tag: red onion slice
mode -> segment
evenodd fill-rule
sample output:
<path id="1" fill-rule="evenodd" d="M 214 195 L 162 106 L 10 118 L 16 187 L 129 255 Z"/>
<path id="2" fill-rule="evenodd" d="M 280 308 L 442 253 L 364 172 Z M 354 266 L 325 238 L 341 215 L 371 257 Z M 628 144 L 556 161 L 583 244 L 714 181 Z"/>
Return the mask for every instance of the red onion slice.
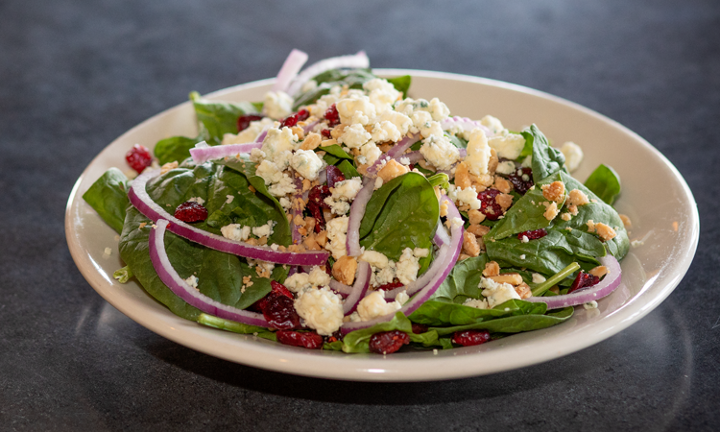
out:
<path id="1" fill-rule="evenodd" d="M 356 196 L 351 205 L 349 216 L 346 244 L 346 250 L 348 255 L 352 257 L 356 257 L 360 255 L 362 250 L 359 243 L 359 229 L 368 203 L 373 194 L 375 181 L 369 177 L 365 177 L 363 181 L 363 186 Z"/>
<path id="2" fill-rule="evenodd" d="M 442 254 L 444 258 L 441 260 L 436 260 L 431 267 L 437 266 L 438 270 L 428 284 L 424 287 L 399 310 L 407 316 L 410 315 L 429 299 L 451 272 L 461 252 L 464 228 L 462 223 L 456 224 L 451 224 L 451 242 L 441 247 L 438 256 Z M 340 330 L 344 334 L 357 330 L 368 328 L 380 322 L 384 322 L 394 318 L 395 312 L 384 316 L 378 317 L 372 320 L 359 322 L 351 322 L 343 324 Z M 452 220 L 459 217 L 462 221 L 460 214 L 455 205 L 447 196 L 443 195 L 442 201 L 447 202 L 448 210 L 448 220 Z M 431 273 L 429 268 L 427 273 Z"/>
<path id="3" fill-rule="evenodd" d="M 219 251 L 236 255 L 280 264 L 297 265 L 324 265 L 328 257 L 328 252 L 305 252 L 297 253 L 276 251 L 267 246 L 252 246 L 246 243 L 230 240 L 218 235 L 207 232 L 181 221 L 168 213 L 159 205 L 152 200 L 146 190 L 146 185 L 149 179 L 157 175 L 159 170 L 145 172 L 133 180 L 128 193 L 129 200 L 140 212 L 154 222 L 160 219 L 167 219 L 170 223 L 168 230 L 191 241 Z"/>
<path id="4" fill-rule="evenodd" d="M 235 156 L 239 154 L 245 154 L 249 153 L 254 149 L 258 149 L 262 147 L 262 141 L 257 141 L 252 143 L 234 144 L 210 146 L 204 141 L 196 144 L 194 148 L 190 149 L 190 153 L 195 163 L 200 164 L 210 160 L 219 159 L 230 156 Z"/>
<path id="5" fill-rule="evenodd" d="M 575 306 L 598 300 L 607 296 L 613 292 L 621 284 L 621 268 L 616 258 L 609 254 L 604 257 L 598 258 L 601 264 L 608 268 L 608 274 L 596 285 L 576 291 L 570 294 L 546 297 L 530 297 L 525 301 L 534 302 L 541 302 L 546 303 L 549 309 L 557 309 L 569 306 Z"/>
<path id="6" fill-rule="evenodd" d="M 450 244 L 450 238 L 445 228 L 439 221 L 437 226 L 434 238 L 434 242 L 437 246 L 441 246 L 445 244 Z"/>
<path id="7" fill-rule="evenodd" d="M 328 70 L 340 68 L 369 68 L 369 59 L 364 51 L 361 51 L 356 54 L 329 58 L 317 62 L 309 66 L 294 78 L 288 86 L 286 93 L 292 96 L 296 95 L 305 83 L 314 77 Z"/>
<path id="8" fill-rule="evenodd" d="M 447 258 L 448 253 L 450 253 L 448 248 L 444 248 L 441 246 L 433 263 L 421 276 L 407 285 L 395 288 L 384 292 L 384 298 L 387 300 L 394 300 L 397 295 L 398 294 L 403 291 L 407 291 L 407 296 L 412 296 L 428 284 L 438 272 L 442 270 L 442 267 Z M 450 244 L 450 242 L 444 244 Z"/>
<path id="9" fill-rule="evenodd" d="M 355 282 L 350 293 L 343 304 L 343 311 L 345 316 L 352 314 L 355 311 L 360 300 L 364 298 L 368 290 L 370 280 L 372 272 L 370 264 L 366 262 L 358 262 L 357 274 Z"/>
<path id="10" fill-rule="evenodd" d="M 269 323 L 265 319 L 262 314 L 247 311 L 223 304 L 201 293 L 189 285 L 177 274 L 169 260 L 164 245 L 164 234 L 170 222 L 160 218 L 149 238 L 149 252 L 152 264 L 160 279 L 173 293 L 189 304 L 206 313 L 221 318 L 259 327 L 270 327 Z"/>
<path id="11" fill-rule="evenodd" d="M 397 159 L 403 156 L 403 153 L 420 139 L 420 134 L 412 134 L 411 136 L 407 136 L 394 145 L 388 152 L 377 159 L 366 171 L 368 177 L 375 178 L 382 164 L 391 159 Z"/>
<path id="12" fill-rule="evenodd" d="M 308 55 L 304 52 L 296 49 L 293 49 L 283 64 L 277 76 L 275 83 L 272 88 L 273 91 L 285 91 L 290 83 L 296 76 L 308 59 Z"/>

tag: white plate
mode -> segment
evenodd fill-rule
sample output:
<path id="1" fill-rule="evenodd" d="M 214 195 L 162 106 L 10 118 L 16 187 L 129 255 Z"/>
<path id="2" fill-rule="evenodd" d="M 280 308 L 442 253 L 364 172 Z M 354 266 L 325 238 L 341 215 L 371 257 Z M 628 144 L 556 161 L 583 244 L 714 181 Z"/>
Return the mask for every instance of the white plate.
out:
<path id="1" fill-rule="evenodd" d="M 584 149 L 585 159 L 575 176 L 583 181 L 600 162 L 611 165 L 618 171 L 623 182 L 623 192 L 615 207 L 632 218 L 631 240 L 643 240 L 645 244 L 634 247 L 622 263 L 623 283 L 612 295 L 600 301 L 596 311 L 577 308 L 571 320 L 554 327 L 516 335 L 479 346 L 448 350 L 399 353 L 384 356 L 306 350 L 204 327 L 178 317 L 148 295 L 134 281 L 123 285 L 113 279 L 112 273 L 122 265 L 118 257 L 116 234 L 80 197 L 106 169 L 115 166 L 125 170 L 124 155 L 136 142 L 151 147 L 157 140 L 174 135 L 196 136 L 193 108 L 186 102 L 157 115 L 128 131 L 103 150 L 84 171 L 71 192 L 66 211 L 66 236 L 72 256 L 83 275 L 100 295 L 131 319 L 164 337 L 191 348 L 220 358 L 261 368 L 295 374 L 327 378 L 370 381 L 420 381 L 466 377 L 504 371 L 539 363 L 566 355 L 602 341 L 634 323 L 659 305 L 678 284 L 690 265 L 698 243 L 699 221 L 695 201 L 683 178 L 665 157 L 639 136 L 615 122 L 586 108 L 532 89 L 481 78 L 436 72 L 386 69 L 375 71 L 382 76 L 413 75 L 411 96 L 426 98 L 438 97 L 449 106 L 453 114 L 477 118 L 491 114 L 501 119 L 506 127 L 517 130 L 534 122 L 556 144 L 574 140 Z M 262 99 L 273 80 L 263 80 L 212 93 L 208 98 L 234 101 Z M 103 255 L 106 247 L 113 249 L 110 257 Z"/>

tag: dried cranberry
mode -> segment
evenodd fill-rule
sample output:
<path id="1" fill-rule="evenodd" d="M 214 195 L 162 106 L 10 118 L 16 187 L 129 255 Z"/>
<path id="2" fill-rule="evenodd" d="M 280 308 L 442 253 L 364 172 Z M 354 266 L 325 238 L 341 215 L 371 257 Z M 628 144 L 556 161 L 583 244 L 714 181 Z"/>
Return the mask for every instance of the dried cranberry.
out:
<path id="1" fill-rule="evenodd" d="M 302 332 L 287 330 L 278 330 L 276 334 L 278 342 L 288 345 L 307 348 L 308 349 L 318 349 L 322 347 L 323 343 L 323 337 L 314 332 Z"/>
<path id="2" fill-rule="evenodd" d="M 339 329 L 337 331 L 326 337 L 326 341 L 332 343 L 330 342 L 341 341 L 343 340 L 343 336 Z"/>
<path id="3" fill-rule="evenodd" d="M 127 162 L 131 168 L 140 174 L 146 168 L 152 164 L 152 156 L 147 148 L 136 143 L 131 150 L 127 153 L 125 157 Z"/>
<path id="4" fill-rule="evenodd" d="M 188 201 L 179 205 L 176 209 L 174 214 L 175 218 L 188 223 L 196 222 L 205 220 L 208 216 L 208 212 L 206 208 L 202 205 L 196 202 L 192 201 Z"/>
<path id="5" fill-rule="evenodd" d="M 478 194 L 478 198 L 481 202 L 480 212 L 484 214 L 487 219 L 492 220 L 497 220 L 503 213 L 501 206 L 497 202 L 495 198 L 501 193 L 499 190 L 493 189 L 487 189 Z"/>
<path id="6" fill-rule="evenodd" d="M 283 285 L 273 280 L 272 279 L 271 284 L 272 292 L 283 295 L 291 299 L 294 299 L 293 294 Z"/>
<path id="7" fill-rule="evenodd" d="M 263 315 L 271 327 L 282 330 L 291 330 L 300 326 L 300 319 L 294 307 L 294 301 L 283 294 L 272 292 L 265 298 L 266 301 L 262 310 Z"/>
<path id="8" fill-rule="evenodd" d="M 240 132 L 248 128 L 251 122 L 256 121 L 262 120 L 262 116 L 254 115 L 243 115 L 238 118 L 237 124 L 238 132 Z"/>
<path id="9" fill-rule="evenodd" d="M 541 229 L 525 231 L 518 234 L 517 237 L 520 241 L 524 238 L 522 237 L 527 237 L 528 240 L 532 240 L 539 239 L 547 235 L 547 231 L 545 229 L 541 228 Z"/>
<path id="10" fill-rule="evenodd" d="M 321 132 L 322 137 L 323 137 L 327 139 L 331 139 L 332 137 L 331 131 L 328 129 L 323 129 Z"/>
<path id="11" fill-rule="evenodd" d="M 303 109 L 294 114 L 293 114 L 282 120 L 280 127 L 294 127 L 300 121 L 304 121 L 309 117 L 309 113 L 307 110 Z"/>
<path id="12" fill-rule="evenodd" d="M 479 345 L 484 343 L 490 340 L 490 333 L 486 330 L 465 330 L 463 331 L 458 331 L 453 334 L 453 342 L 463 346 L 470 346 Z"/>
<path id="13" fill-rule="evenodd" d="M 407 333 L 397 330 L 380 332 L 371 336 L 369 343 L 369 348 L 372 353 L 385 354 L 393 353 L 400 349 L 404 345 L 409 344 L 410 339 Z"/>
<path id="14" fill-rule="evenodd" d="M 600 281 L 599 277 L 580 271 L 576 277 L 569 290 L 568 289 L 568 294 L 583 288 L 592 286 L 596 284 Z"/>
<path id="15" fill-rule="evenodd" d="M 425 333 L 429 330 L 429 327 L 426 325 L 414 323 L 412 323 L 412 332 L 416 334 L 420 334 Z"/>
<path id="16" fill-rule="evenodd" d="M 398 279 L 394 279 L 393 281 L 378 287 L 377 290 L 384 290 L 389 291 L 395 288 L 401 287 L 404 286 Z"/>
<path id="17" fill-rule="evenodd" d="M 334 187 L 336 183 L 345 180 L 343 173 L 335 166 L 331 165 L 326 167 L 327 181 L 327 187 Z"/>
<path id="18" fill-rule="evenodd" d="M 308 195 L 308 203 L 306 207 L 316 221 L 315 226 L 315 232 L 319 233 L 321 231 L 325 228 L 325 222 L 322 209 L 330 207 L 324 201 L 324 199 L 331 195 L 328 185 L 317 185 L 311 189 Z"/>
<path id="19" fill-rule="evenodd" d="M 335 104 L 332 104 L 326 111 L 324 115 L 325 118 L 328 122 L 329 126 L 333 127 L 338 125 L 340 122 L 340 117 Z"/>
<path id="20" fill-rule="evenodd" d="M 519 169 L 508 176 L 508 180 L 513 184 L 515 191 L 522 195 L 523 195 L 534 185 L 531 168 L 527 167 Z"/>

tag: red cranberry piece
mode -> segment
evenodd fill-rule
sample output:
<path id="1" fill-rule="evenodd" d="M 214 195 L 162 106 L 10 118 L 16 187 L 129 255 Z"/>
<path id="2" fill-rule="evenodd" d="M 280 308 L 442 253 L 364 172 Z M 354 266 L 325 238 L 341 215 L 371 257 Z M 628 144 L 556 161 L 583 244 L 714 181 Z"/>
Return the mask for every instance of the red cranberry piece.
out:
<path id="1" fill-rule="evenodd" d="M 309 118 L 310 116 L 309 110 L 303 109 L 296 113 L 296 118 L 297 116 L 298 121 L 303 121 Z"/>
<path id="2" fill-rule="evenodd" d="M 377 290 L 384 290 L 389 291 L 396 288 L 404 286 L 398 279 L 394 279 L 393 281 L 378 287 Z"/>
<path id="3" fill-rule="evenodd" d="M 547 235 L 547 231 L 545 229 L 541 228 L 541 229 L 525 231 L 518 234 L 517 237 L 521 241 L 524 235 L 528 240 L 532 240 L 539 239 Z"/>
<path id="4" fill-rule="evenodd" d="M 125 157 L 127 162 L 131 168 L 140 174 L 146 168 L 152 164 L 152 156 L 147 148 L 136 143 L 131 150 L 127 153 Z"/>
<path id="5" fill-rule="evenodd" d="M 397 330 L 380 332 L 371 336 L 369 343 L 369 348 L 372 353 L 385 354 L 393 353 L 400 349 L 404 345 L 409 344 L 410 339 L 407 333 Z"/>
<path id="6" fill-rule="evenodd" d="M 278 330 L 276 334 L 278 342 L 283 344 L 311 349 L 320 349 L 323 345 L 323 337 L 314 332 L 301 332 L 289 330 Z"/>
<path id="7" fill-rule="evenodd" d="M 266 297 L 266 301 L 262 310 L 263 315 L 271 327 L 281 330 L 290 330 L 300 327 L 300 319 L 294 307 L 294 301 L 283 294 L 272 292 Z"/>
<path id="8" fill-rule="evenodd" d="M 508 180 L 513 184 L 515 191 L 522 195 L 523 195 L 534 185 L 531 168 L 525 167 L 517 170 L 508 176 Z"/>
<path id="9" fill-rule="evenodd" d="M 283 285 L 273 280 L 271 282 L 272 293 L 273 292 L 277 294 L 283 295 L 291 299 L 295 299 L 292 293 Z"/>
<path id="10" fill-rule="evenodd" d="M 337 126 L 340 122 L 340 117 L 335 104 L 332 104 L 326 111 L 324 115 L 325 118 L 328 122 L 331 127 Z"/>
<path id="11" fill-rule="evenodd" d="M 568 291 L 568 294 L 581 289 L 595 285 L 600 281 L 599 277 L 580 271 L 576 277 L 573 283 Z"/>
<path id="12" fill-rule="evenodd" d="M 280 127 L 292 127 L 296 126 L 299 121 L 306 120 L 309 116 L 309 112 L 304 109 L 296 113 L 289 116 L 282 121 Z"/>
<path id="13" fill-rule="evenodd" d="M 238 132 L 240 132 L 248 128 L 251 122 L 256 121 L 262 120 L 262 116 L 254 115 L 244 115 L 239 117 L 237 122 Z"/>
<path id="14" fill-rule="evenodd" d="M 430 328 L 426 325 L 414 323 L 412 323 L 412 332 L 415 334 L 419 334 L 426 333 L 429 329 Z"/>
<path id="15" fill-rule="evenodd" d="M 208 216 L 208 212 L 206 208 L 202 205 L 196 202 L 192 201 L 188 201 L 181 204 L 177 207 L 174 214 L 175 218 L 188 223 L 196 222 L 205 220 Z"/>
<path id="16" fill-rule="evenodd" d="M 490 340 L 490 333 L 486 330 L 465 330 L 463 331 L 458 331 L 453 334 L 453 342 L 463 346 L 470 346 L 479 345 L 484 343 Z"/>
<path id="17" fill-rule="evenodd" d="M 325 228 L 325 222 L 322 209 L 330 207 L 324 202 L 324 199 L 331 195 L 328 185 L 317 185 L 311 189 L 308 195 L 308 203 L 306 207 L 316 221 L 315 228 L 315 232 L 319 233 L 321 231 Z"/>
<path id="18" fill-rule="evenodd" d="M 334 187 L 336 183 L 345 180 L 343 173 L 336 166 L 330 165 L 326 167 L 327 181 L 327 187 Z"/>
<path id="19" fill-rule="evenodd" d="M 488 220 L 497 220 L 503 213 L 501 206 L 497 202 L 495 198 L 501 193 L 499 190 L 493 189 L 487 189 L 478 194 L 478 198 L 481 202 L 480 212 L 484 214 Z"/>
<path id="20" fill-rule="evenodd" d="M 326 139 L 332 139 L 331 131 L 328 129 L 323 129 L 321 132 L 322 137 L 323 137 Z"/>

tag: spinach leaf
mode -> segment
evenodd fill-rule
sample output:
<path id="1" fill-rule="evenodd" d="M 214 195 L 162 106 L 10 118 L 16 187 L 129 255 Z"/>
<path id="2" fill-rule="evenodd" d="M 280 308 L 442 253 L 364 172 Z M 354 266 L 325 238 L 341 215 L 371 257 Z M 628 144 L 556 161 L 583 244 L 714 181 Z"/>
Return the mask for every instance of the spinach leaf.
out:
<path id="1" fill-rule="evenodd" d="M 338 144 L 334 144 L 329 146 L 323 147 L 318 147 L 315 151 L 323 151 L 330 155 L 331 155 L 338 159 L 345 159 L 353 163 L 354 158 L 342 149 Z M 333 165 L 336 163 L 332 163 Z"/>
<path id="2" fill-rule="evenodd" d="M 476 257 L 472 257 L 458 262 L 445 280 L 429 299 L 439 301 L 450 303 L 462 303 L 468 298 L 480 298 L 480 292 L 478 288 L 482 272 L 488 260 L 486 253 Z"/>
<path id="3" fill-rule="evenodd" d="M 373 194 L 367 206 L 360 228 L 360 244 L 367 250 L 373 250 L 383 253 L 391 259 L 397 261 L 405 248 L 431 248 L 433 235 L 439 218 L 439 204 L 433 188 L 426 178 L 420 174 L 410 172 L 396 178 L 385 184 Z M 431 261 L 431 256 L 421 259 L 421 269 Z"/>
<path id="4" fill-rule="evenodd" d="M 346 179 L 349 179 L 355 177 L 361 177 L 361 175 L 352 164 L 346 160 L 342 160 L 337 166 L 338 168 L 343 174 Z"/>
<path id="5" fill-rule="evenodd" d="M 584 185 L 606 203 L 612 205 L 615 201 L 621 190 L 621 183 L 618 173 L 612 168 L 601 163 L 592 174 L 588 178 L 585 182 Z"/>
<path id="6" fill-rule="evenodd" d="M 536 330 L 552 326 L 565 321 L 573 315 L 574 307 L 568 307 L 542 315 L 536 314 L 512 316 L 474 323 L 465 325 L 449 327 L 431 327 L 430 330 L 434 330 L 441 336 L 451 334 L 457 331 L 473 329 L 482 329 L 490 331 L 492 333 L 517 333 L 527 331 Z"/>
<path id="7" fill-rule="evenodd" d="M 392 84 L 397 91 L 403 93 L 403 97 L 407 97 L 407 93 L 411 85 L 412 79 L 410 75 L 403 75 L 405 76 L 400 76 L 392 78 L 388 78 L 387 81 Z"/>
<path id="8" fill-rule="evenodd" d="M 402 331 L 411 335 L 412 333 L 412 322 L 401 312 L 397 312 L 392 320 L 380 323 L 366 329 L 358 330 L 349 333 L 344 337 L 342 345 L 342 350 L 347 353 L 362 352 L 369 353 L 369 343 L 370 337 L 376 333 L 381 332 L 397 330 Z"/>
<path id="9" fill-rule="evenodd" d="M 445 135 L 454 146 L 458 148 L 463 148 L 463 149 L 467 148 L 468 142 L 467 140 L 446 133 Z"/>
<path id="10" fill-rule="evenodd" d="M 449 189 L 449 178 L 447 174 L 443 173 L 437 173 L 426 177 L 428 181 L 433 187 L 439 186 L 445 190 Z"/>
<path id="11" fill-rule="evenodd" d="M 215 328 L 242 334 L 257 334 L 255 336 L 274 341 L 277 340 L 276 334 L 263 327 L 248 325 L 233 321 L 227 320 L 210 315 L 202 313 L 198 317 L 197 322 L 200 324 Z"/>
<path id="12" fill-rule="evenodd" d="M 240 102 L 236 103 L 213 101 L 204 99 L 196 92 L 192 92 L 190 96 L 201 130 L 200 136 L 204 138 L 210 145 L 217 145 L 221 143 L 225 133 L 232 133 L 236 134 L 238 132 L 237 123 L 239 117 L 246 114 L 256 114 L 258 111 L 255 105 L 249 102 Z"/>
<path id="13" fill-rule="evenodd" d="M 335 86 L 347 86 L 352 89 L 360 89 L 364 83 L 377 77 L 368 69 L 342 70 L 344 69 L 334 69 L 325 72 L 313 78 L 318 83 L 317 87 L 295 96 L 295 104 L 292 109 L 295 110 L 302 106 L 312 104 L 324 95 L 329 94 L 331 88 Z"/>
<path id="14" fill-rule="evenodd" d="M 431 326 L 460 325 L 467 325 L 506 317 L 522 315 L 543 315 L 547 308 L 545 303 L 535 303 L 518 300 L 510 300 L 491 309 L 478 309 L 473 307 L 451 302 L 433 300 L 429 300 L 408 317 L 414 322 Z"/>
<path id="15" fill-rule="evenodd" d="M 161 165 L 170 162 L 176 161 L 181 162 L 190 156 L 189 150 L 193 148 L 197 142 L 202 141 L 202 138 L 190 138 L 182 136 L 176 136 L 164 139 L 157 142 L 154 149 L 154 155 L 158 158 Z"/>
<path id="16" fill-rule="evenodd" d="M 534 182 L 537 183 L 555 173 L 564 167 L 565 159 L 561 151 L 550 146 L 547 139 L 534 124 L 528 128 L 521 132 L 526 141 L 526 146 L 532 146 L 532 169 Z"/>
<path id="17" fill-rule="evenodd" d="M 129 201 L 127 194 L 128 188 L 127 184 L 128 180 L 126 176 L 117 168 L 110 168 L 83 194 L 83 198 L 100 216 L 100 217 L 118 233 L 122 231 L 125 218 L 125 214 Z"/>

